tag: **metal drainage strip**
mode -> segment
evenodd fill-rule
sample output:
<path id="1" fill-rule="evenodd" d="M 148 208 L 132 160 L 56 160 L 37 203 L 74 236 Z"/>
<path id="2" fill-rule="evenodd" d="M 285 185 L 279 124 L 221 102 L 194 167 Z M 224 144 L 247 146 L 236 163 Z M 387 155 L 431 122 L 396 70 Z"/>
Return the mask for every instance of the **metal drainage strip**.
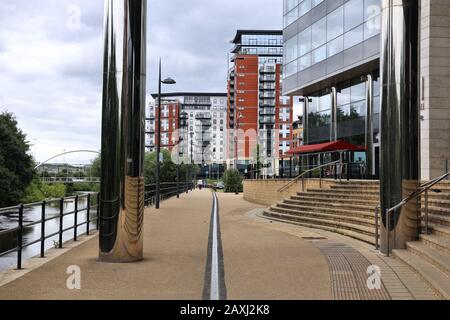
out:
<path id="1" fill-rule="evenodd" d="M 391 300 L 383 282 L 380 289 L 369 289 L 367 283 L 368 277 L 367 270 L 371 263 L 360 253 L 351 247 L 343 244 L 328 242 L 321 242 L 315 242 L 318 247 L 326 257 L 330 268 L 332 287 L 332 292 L 334 300 Z"/>

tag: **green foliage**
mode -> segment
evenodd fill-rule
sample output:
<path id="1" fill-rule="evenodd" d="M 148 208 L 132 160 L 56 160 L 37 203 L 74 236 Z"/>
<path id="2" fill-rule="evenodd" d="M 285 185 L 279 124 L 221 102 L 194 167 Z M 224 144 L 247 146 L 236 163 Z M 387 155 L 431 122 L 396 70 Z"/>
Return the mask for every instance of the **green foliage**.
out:
<path id="1" fill-rule="evenodd" d="M 26 139 L 26 135 L 18 128 L 18 124 L 12 113 L 4 112 L 0 114 L 0 207 L 15 205 L 21 201 L 25 194 L 25 190 L 31 182 L 35 174 L 34 163 L 31 156 L 27 153 L 29 150 L 29 145 Z"/>
<path id="2" fill-rule="evenodd" d="M 163 155 L 163 162 L 161 163 L 160 182 L 175 182 L 177 176 L 176 172 L 177 168 L 176 164 L 172 160 L 170 151 L 164 149 L 160 151 Z M 151 153 L 147 153 L 145 156 L 144 164 L 144 168 L 145 184 L 152 184 L 156 182 L 156 153 L 155 152 Z M 194 165 L 189 165 L 181 164 L 179 168 L 179 172 L 180 182 L 185 181 L 187 176 L 191 179 L 195 179 L 196 175 L 198 174 L 199 170 L 198 166 Z"/>
<path id="3" fill-rule="evenodd" d="M 243 186 L 242 181 L 243 183 L 243 177 L 238 170 L 227 170 L 224 175 L 223 180 L 223 181 L 225 185 L 225 192 L 234 192 L 238 193 L 243 191 Z"/>
<path id="4" fill-rule="evenodd" d="M 101 176 L 101 156 L 100 154 L 92 161 L 90 173 L 91 177 L 96 177 L 100 178 Z"/>
<path id="5" fill-rule="evenodd" d="M 66 186 L 63 184 L 45 184 L 41 182 L 37 177 L 26 187 L 25 194 L 22 200 L 23 203 L 29 203 L 42 201 L 46 199 L 60 198 L 66 196 Z"/>

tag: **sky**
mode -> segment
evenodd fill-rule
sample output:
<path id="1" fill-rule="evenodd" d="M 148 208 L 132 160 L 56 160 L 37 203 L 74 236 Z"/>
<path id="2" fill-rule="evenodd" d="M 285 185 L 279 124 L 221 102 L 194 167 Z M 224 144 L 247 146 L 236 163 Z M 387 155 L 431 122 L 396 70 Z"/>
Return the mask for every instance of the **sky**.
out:
<path id="1" fill-rule="evenodd" d="M 4 110 L 13 112 L 32 147 L 31 151 L 39 163 L 63 151 L 82 150 L 100 151 L 103 36 L 103 23 L 104 9 L 103 0 L 0 0 L 0 112 Z M 157 87 L 157 65 L 160 56 L 163 62 L 163 76 L 175 78 L 178 83 L 163 90 L 170 91 L 226 92 L 227 54 L 231 48 L 230 43 L 237 29 L 282 29 L 282 0 L 148 0 L 147 61 L 147 94 L 155 92 Z M 89 163 L 95 154 L 75 154 L 58 159 L 75 164 Z"/>

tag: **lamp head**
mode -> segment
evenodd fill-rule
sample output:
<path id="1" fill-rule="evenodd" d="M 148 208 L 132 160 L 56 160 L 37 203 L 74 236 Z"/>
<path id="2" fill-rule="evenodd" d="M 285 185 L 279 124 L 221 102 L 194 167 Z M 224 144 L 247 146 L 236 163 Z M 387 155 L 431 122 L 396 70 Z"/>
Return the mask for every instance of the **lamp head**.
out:
<path id="1" fill-rule="evenodd" d="M 169 77 L 162 81 L 163 84 L 172 85 L 176 84 L 176 81 L 173 79 Z"/>

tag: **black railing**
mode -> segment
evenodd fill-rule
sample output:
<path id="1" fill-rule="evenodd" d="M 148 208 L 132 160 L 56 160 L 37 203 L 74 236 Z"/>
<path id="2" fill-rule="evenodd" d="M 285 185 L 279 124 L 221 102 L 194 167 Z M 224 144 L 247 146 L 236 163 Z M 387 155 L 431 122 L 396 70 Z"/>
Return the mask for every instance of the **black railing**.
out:
<path id="1" fill-rule="evenodd" d="M 79 230 L 85 226 L 85 230 L 84 234 L 89 235 L 95 223 L 95 229 L 98 230 L 99 224 L 98 205 L 100 201 L 98 193 L 92 194 L 80 195 L 28 204 L 23 204 L 6 208 L 0 208 L 0 215 L 8 216 L 15 226 L 11 227 L 6 226 L 6 230 L 2 230 L 0 224 L 0 258 L 4 257 L 13 253 L 17 252 L 17 269 L 22 269 L 23 250 L 34 245 L 40 244 L 40 257 L 45 258 L 45 252 L 49 247 L 47 241 L 53 239 L 54 248 L 63 248 L 64 241 L 71 240 L 77 241 L 80 235 Z M 191 182 L 171 182 L 167 183 L 161 183 L 161 200 L 165 200 L 187 192 L 194 189 L 195 185 Z M 150 184 L 145 186 L 145 205 L 148 207 L 155 203 L 156 184 Z M 48 233 L 47 222 L 56 221 L 58 226 Z M 37 232 L 41 235 L 37 238 L 29 239 L 23 237 Z M 68 201 L 73 202 L 73 208 L 68 209 L 65 205 Z M 65 234 L 71 230 L 74 235 L 69 240 Z M 74 219 L 67 222 L 69 216 Z M 86 203 L 82 208 L 80 202 Z M 37 210 L 40 214 L 36 215 Z"/>
<path id="2" fill-rule="evenodd" d="M 300 166 L 301 165 L 293 166 L 281 165 L 275 169 L 268 167 L 261 166 L 258 170 L 255 165 L 250 166 L 245 173 L 245 178 L 253 180 L 278 179 L 292 179 L 300 175 L 305 172 L 309 171 L 307 176 L 305 178 L 337 179 L 339 175 L 343 180 L 352 180 L 357 179 L 366 180 L 366 168 L 364 163 L 356 163 L 342 163 L 341 167 L 331 166 L 325 166 L 316 170 L 311 170 L 318 167 L 320 165 Z"/>
<path id="3" fill-rule="evenodd" d="M 98 194 L 86 194 L 28 204 L 23 204 L 16 206 L 0 209 L 0 214 L 9 216 L 13 218 L 17 215 L 17 226 L 0 231 L 0 241 L 9 237 L 9 241 L 5 241 L 8 248 L 3 251 L 0 247 L 0 258 L 15 252 L 17 252 L 17 269 L 22 269 L 22 263 L 23 250 L 27 248 L 40 243 L 40 256 L 45 258 L 46 240 L 58 237 L 58 242 L 54 241 L 54 246 L 60 248 L 63 246 L 63 235 L 69 231 L 73 231 L 73 240 L 77 242 L 79 234 L 78 232 L 81 227 L 86 226 L 85 234 L 89 236 L 92 224 L 94 221 L 98 230 L 98 202 L 99 204 Z M 25 233 L 32 231 L 35 226 L 40 228 L 40 237 L 30 240 L 25 243 L 24 238 Z M 57 230 L 47 235 L 46 223 L 51 221 L 58 221 L 58 226 Z M 31 215 L 35 213 L 28 210 L 40 208 L 40 213 L 38 221 L 32 217 L 25 219 L 24 214 L 28 211 Z M 74 204 L 73 210 L 69 211 L 65 211 L 65 203 L 72 200 Z M 64 219 L 69 216 L 73 216 L 73 223 L 68 226 Z M 86 200 L 86 205 L 82 208 L 78 207 L 80 200 Z M 47 215 L 47 208 L 52 208 L 54 212 Z M 83 221 L 79 221 L 81 212 L 85 214 Z M 15 242 L 13 238 L 17 239 Z"/>
<path id="4" fill-rule="evenodd" d="M 187 193 L 189 191 L 194 189 L 195 185 L 191 182 L 179 182 L 181 183 L 173 182 L 160 183 L 160 200 L 162 201 L 170 198 L 176 196 L 178 196 L 183 193 Z M 147 207 L 155 204 L 156 198 L 156 184 L 149 184 L 145 186 L 145 204 Z"/>

